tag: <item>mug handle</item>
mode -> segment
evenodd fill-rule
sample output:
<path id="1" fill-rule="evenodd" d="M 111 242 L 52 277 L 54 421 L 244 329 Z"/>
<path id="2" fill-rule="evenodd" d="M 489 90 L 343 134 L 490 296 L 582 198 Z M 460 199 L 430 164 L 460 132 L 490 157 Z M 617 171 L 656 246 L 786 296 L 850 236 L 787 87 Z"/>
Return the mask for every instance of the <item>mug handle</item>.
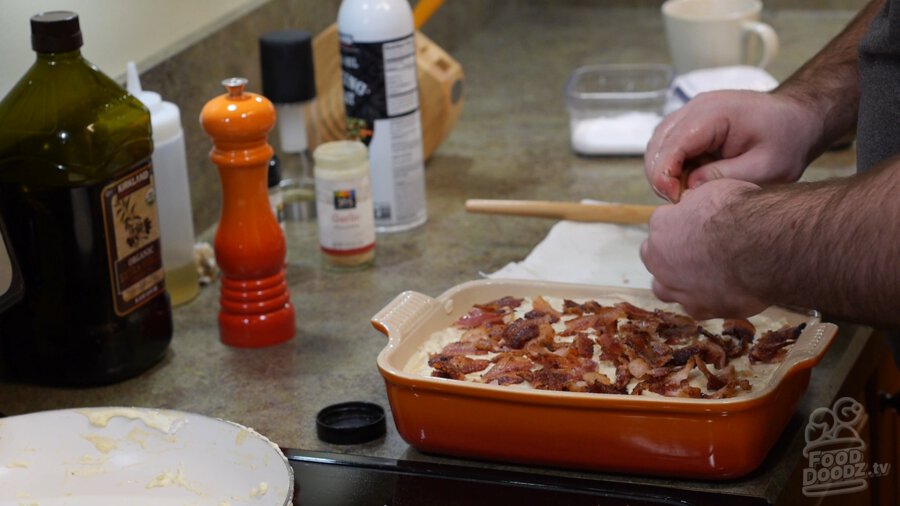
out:
<path id="1" fill-rule="evenodd" d="M 760 39 L 762 47 L 760 61 L 756 63 L 757 68 L 765 68 L 777 56 L 779 48 L 779 40 L 776 32 L 770 25 L 757 21 L 746 21 L 742 23 L 742 28 L 747 36 L 755 35 Z"/>

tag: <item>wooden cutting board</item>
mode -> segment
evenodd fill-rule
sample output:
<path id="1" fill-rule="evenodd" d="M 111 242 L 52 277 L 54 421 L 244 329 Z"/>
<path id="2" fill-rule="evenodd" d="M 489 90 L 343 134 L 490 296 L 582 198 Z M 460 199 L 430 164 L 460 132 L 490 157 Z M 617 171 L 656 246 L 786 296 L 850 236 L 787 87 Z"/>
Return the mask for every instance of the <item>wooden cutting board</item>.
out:
<path id="1" fill-rule="evenodd" d="M 416 35 L 418 80 L 424 156 L 427 160 L 449 134 L 456 122 L 462 108 L 464 75 L 461 65 L 445 51 L 417 29 Z M 313 53 L 316 77 L 317 96 L 316 101 L 316 116 L 313 120 L 320 142 L 345 139 L 346 132 L 338 31 L 336 25 L 331 25 L 313 38 Z"/>

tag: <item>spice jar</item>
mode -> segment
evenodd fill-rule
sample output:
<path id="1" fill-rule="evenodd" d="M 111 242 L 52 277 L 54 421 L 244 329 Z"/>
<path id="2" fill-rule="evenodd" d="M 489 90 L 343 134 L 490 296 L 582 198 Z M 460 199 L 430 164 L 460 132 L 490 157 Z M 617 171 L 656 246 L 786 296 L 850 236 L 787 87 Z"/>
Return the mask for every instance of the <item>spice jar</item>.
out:
<path id="1" fill-rule="evenodd" d="M 342 140 L 324 143 L 318 146 L 313 153 L 318 225 L 321 250 L 325 267 L 334 270 L 359 269 L 373 264 L 375 244 L 375 230 L 367 149 L 362 142 Z"/>

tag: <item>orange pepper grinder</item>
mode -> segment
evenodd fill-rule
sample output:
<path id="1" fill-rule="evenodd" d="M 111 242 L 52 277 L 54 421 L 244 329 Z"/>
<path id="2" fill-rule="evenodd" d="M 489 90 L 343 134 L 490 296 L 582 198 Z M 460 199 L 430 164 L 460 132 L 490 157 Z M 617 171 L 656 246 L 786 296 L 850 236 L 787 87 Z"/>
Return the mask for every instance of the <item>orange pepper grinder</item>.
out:
<path id="1" fill-rule="evenodd" d="M 234 77 L 222 81 L 228 92 L 209 101 L 202 109 L 200 119 L 203 130 L 214 140 L 210 158 L 217 165 L 222 185 L 223 197 L 221 217 L 215 237 L 214 250 L 222 275 L 221 283 L 220 310 L 218 317 L 220 339 L 226 344 L 239 347 L 261 347 L 276 344 L 293 338 L 296 328 L 294 308 L 291 304 L 284 273 L 286 246 L 284 235 L 270 207 L 267 186 L 268 165 L 274 151 L 267 141 L 267 134 L 273 128 L 276 118 L 274 106 L 264 96 L 244 91 L 247 79 Z"/>

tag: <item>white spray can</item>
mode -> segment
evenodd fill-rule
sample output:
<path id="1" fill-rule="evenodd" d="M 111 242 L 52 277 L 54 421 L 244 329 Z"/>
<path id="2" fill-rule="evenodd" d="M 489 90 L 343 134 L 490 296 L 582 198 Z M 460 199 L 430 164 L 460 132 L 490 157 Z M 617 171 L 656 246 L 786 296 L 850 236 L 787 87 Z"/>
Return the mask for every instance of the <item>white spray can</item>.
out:
<path id="1" fill-rule="evenodd" d="M 345 107 L 350 137 L 357 137 L 368 146 L 375 225 L 377 232 L 395 232 L 416 228 L 427 220 L 421 123 L 417 77 L 415 33 L 412 11 L 407 0 L 343 0 L 339 9 L 338 22 Z"/>

